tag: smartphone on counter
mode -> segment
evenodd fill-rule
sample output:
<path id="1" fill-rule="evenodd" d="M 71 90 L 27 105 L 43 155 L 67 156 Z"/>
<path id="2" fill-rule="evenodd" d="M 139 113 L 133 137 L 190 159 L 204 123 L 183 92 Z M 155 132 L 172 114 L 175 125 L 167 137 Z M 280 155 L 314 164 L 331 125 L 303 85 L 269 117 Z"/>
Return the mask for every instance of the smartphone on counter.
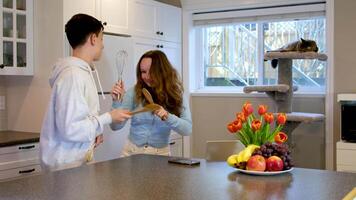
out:
<path id="1" fill-rule="evenodd" d="M 196 166 L 196 165 L 200 165 L 200 161 L 198 160 L 191 159 L 187 158 L 179 158 L 175 157 L 173 158 L 169 158 L 168 161 L 170 163 L 185 165 Z"/>

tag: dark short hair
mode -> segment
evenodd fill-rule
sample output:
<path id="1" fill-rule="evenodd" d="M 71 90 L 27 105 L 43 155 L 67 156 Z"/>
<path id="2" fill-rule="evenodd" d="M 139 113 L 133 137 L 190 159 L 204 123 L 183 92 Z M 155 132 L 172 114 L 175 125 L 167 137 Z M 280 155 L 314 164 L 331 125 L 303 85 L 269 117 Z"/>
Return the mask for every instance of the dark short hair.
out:
<path id="1" fill-rule="evenodd" d="M 98 35 L 104 28 L 101 22 L 95 18 L 89 15 L 83 14 L 76 14 L 66 23 L 65 28 L 66 35 L 70 44 L 73 49 L 79 46 L 84 44 L 89 36 L 92 34 L 94 34 Z"/>

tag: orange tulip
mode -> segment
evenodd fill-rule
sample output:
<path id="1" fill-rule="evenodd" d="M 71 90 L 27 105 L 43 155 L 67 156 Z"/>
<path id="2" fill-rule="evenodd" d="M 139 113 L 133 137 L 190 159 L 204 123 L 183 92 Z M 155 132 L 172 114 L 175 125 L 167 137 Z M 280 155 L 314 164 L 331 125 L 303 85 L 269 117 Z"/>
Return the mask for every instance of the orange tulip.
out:
<path id="1" fill-rule="evenodd" d="M 241 121 L 242 123 L 245 122 L 246 122 L 246 118 L 243 112 L 238 112 L 240 113 L 236 113 L 236 119 Z"/>
<path id="2" fill-rule="evenodd" d="M 277 118 L 277 123 L 280 125 L 284 125 L 287 119 L 287 118 L 285 113 L 278 113 Z"/>
<path id="3" fill-rule="evenodd" d="M 250 115 L 252 112 L 253 114 L 253 108 L 251 103 L 247 102 L 245 104 L 244 102 L 243 108 L 243 112 L 246 117 Z"/>
<path id="4" fill-rule="evenodd" d="M 261 128 L 262 124 L 260 120 L 256 119 L 254 119 L 251 124 L 252 130 L 255 131 L 259 130 Z"/>
<path id="5" fill-rule="evenodd" d="M 229 123 L 227 126 L 228 131 L 231 133 L 235 133 L 237 130 L 236 131 L 233 125 L 233 123 Z"/>
<path id="6" fill-rule="evenodd" d="M 234 129 L 236 129 L 236 131 L 234 132 L 241 130 L 242 126 L 242 122 L 239 120 L 235 120 L 233 123 Z"/>
<path id="7" fill-rule="evenodd" d="M 264 119 L 267 123 L 271 124 L 273 122 L 274 118 L 274 117 L 272 113 L 265 113 L 264 115 Z"/>
<path id="8" fill-rule="evenodd" d="M 259 105 L 258 110 L 259 115 L 264 115 L 267 111 L 267 106 L 265 105 Z"/>
<path id="9" fill-rule="evenodd" d="M 275 135 L 274 139 L 276 143 L 280 144 L 286 142 L 288 138 L 288 136 L 283 132 L 279 132 L 279 133 Z"/>

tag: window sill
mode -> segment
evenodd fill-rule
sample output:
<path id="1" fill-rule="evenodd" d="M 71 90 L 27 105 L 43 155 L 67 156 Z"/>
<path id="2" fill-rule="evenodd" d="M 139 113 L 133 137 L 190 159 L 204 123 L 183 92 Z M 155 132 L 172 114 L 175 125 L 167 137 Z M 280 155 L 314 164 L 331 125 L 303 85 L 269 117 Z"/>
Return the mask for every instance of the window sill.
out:
<path id="1" fill-rule="evenodd" d="M 194 97 L 195 96 L 203 96 L 222 97 L 234 97 L 253 98 L 267 98 L 268 96 L 267 94 L 263 93 L 251 93 L 247 94 L 242 92 L 242 90 L 222 90 L 220 89 L 219 91 L 215 90 L 207 89 L 200 89 L 202 90 L 198 90 L 190 91 L 190 95 Z M 323 98 L 325 97 L 325 93 L 317 92 L 295 92 L 292 97 L 299 98 Z"/>

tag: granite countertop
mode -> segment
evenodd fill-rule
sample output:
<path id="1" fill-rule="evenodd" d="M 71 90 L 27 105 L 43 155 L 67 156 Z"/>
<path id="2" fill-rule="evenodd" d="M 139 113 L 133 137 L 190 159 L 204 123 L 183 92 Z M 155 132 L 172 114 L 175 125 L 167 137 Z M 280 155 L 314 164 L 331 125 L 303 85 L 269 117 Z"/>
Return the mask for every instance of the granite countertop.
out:
<path id="1" fill-rule="evenodd" d="M 92 164 L 76 168 L 53 172 L 6 182 L 0 183 L 0 194 L 2 200 L 20 200 L 24 199 L 31 200 L 44 199 L 48 200 L 75 199 L 81 200 L 116 199 L 135 200 L 139 199 L 152 200 L 187 200 L 192 200 L 261 199 L 299 199 L 311 199 L 315 200 L 322 199 L 341 199 L 356 186 L 356 174 L 321 170 L 297 168 L 288 173 L 271 176 L 256 176 L 239 173 L 234 168 L 230 167 L 224 162 L 208 162 L 201 160 L 200 166 L 192 167 L 168 163 L 168 156 L 136 155 L 110 161 Z"/>
<path id="2" fill-rule="evenodd" d="M 5 147 L 9 146 L 25 144 L 30 143 L 39 142 L 40 134 L 40 133 L 29 132 L 13 131 L 0 131 L 0 147 Z"/>

